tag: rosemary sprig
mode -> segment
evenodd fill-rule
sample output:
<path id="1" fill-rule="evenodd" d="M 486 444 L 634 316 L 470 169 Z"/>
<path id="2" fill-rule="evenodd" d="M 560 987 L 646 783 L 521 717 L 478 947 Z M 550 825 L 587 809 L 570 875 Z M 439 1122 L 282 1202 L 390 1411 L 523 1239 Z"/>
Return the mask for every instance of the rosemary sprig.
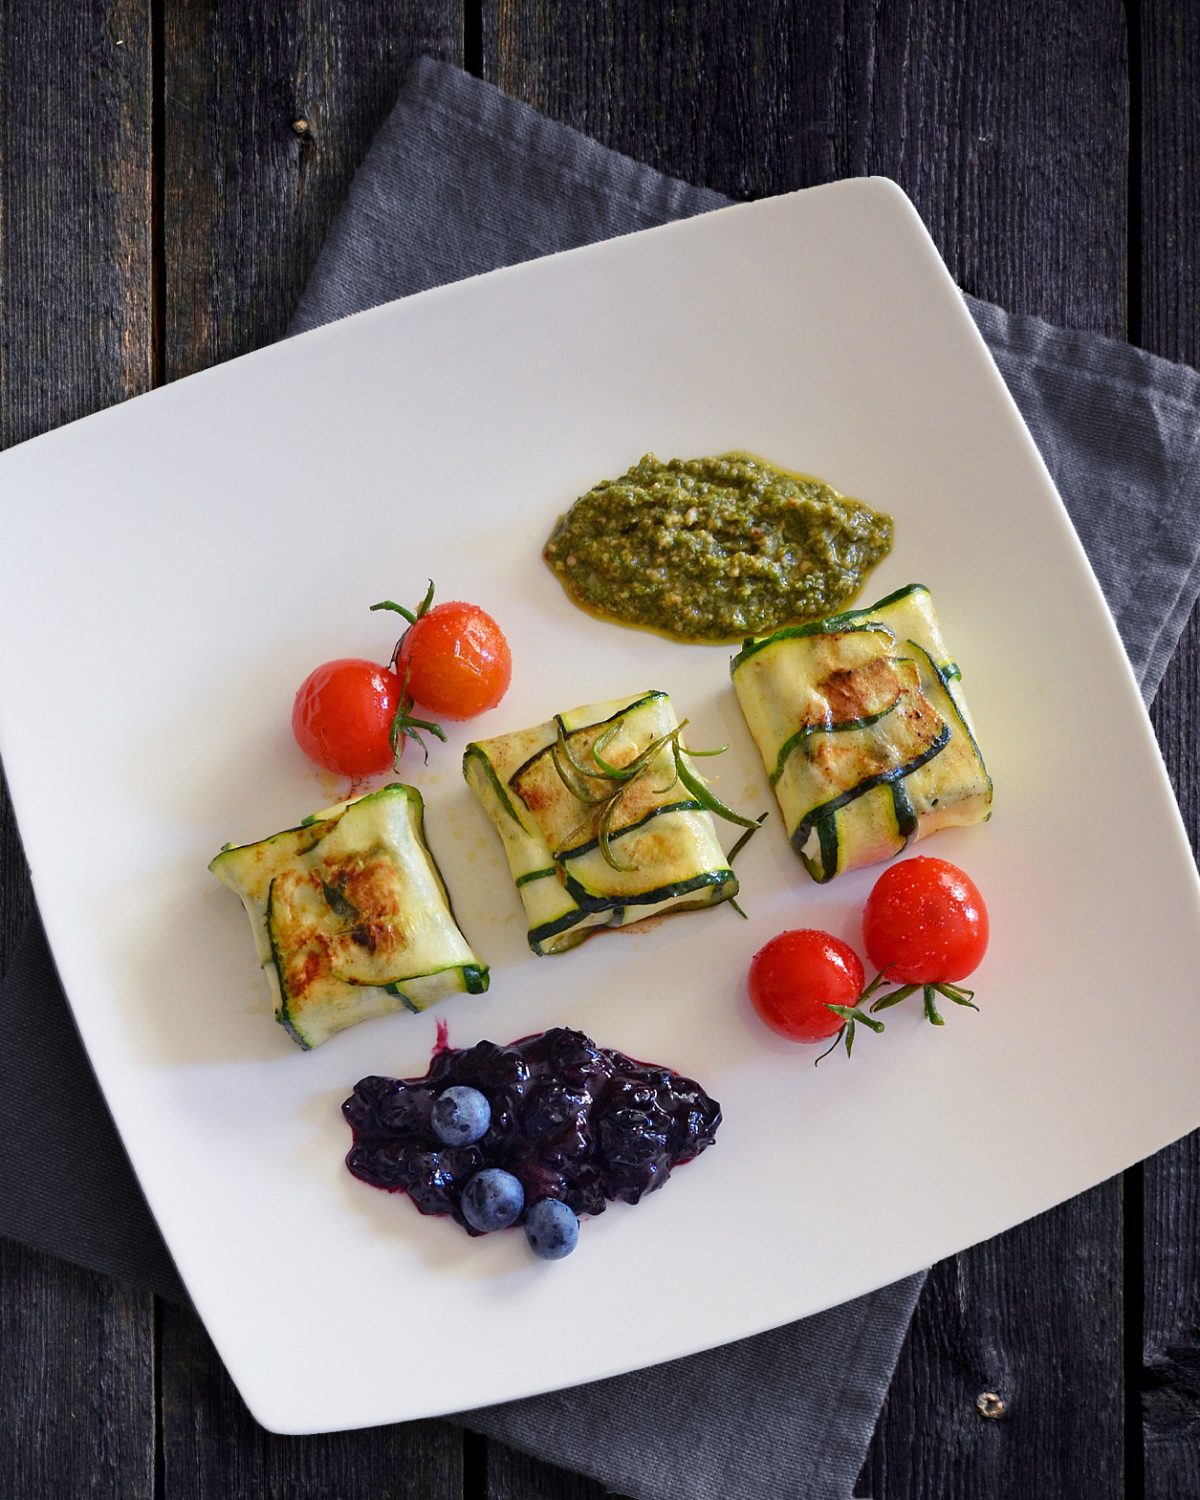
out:
<path id="1" fill-rule="evenodd" d="M 652 741 L 625 765 L 617 765 L 604 755 L 621 725 L 620 719 L 601 733 L 589 747 L 590 763 L 581 763 L 573 750 L 561 719 L 556 720 L 556 741 L 550 748 L 552 765 L 566 789 L 592 811 L 568 836 L 567 845 L 598 816 L 597 843 L 605 862 L 614 870 L 630 873 L 638 867 L 620 863 L 613 851 L 614 824 L 622 803 L 629 791 L 650 772 L 662 749 L 671 746 L 674 773 L 664 786 L 654 789 L 655 795 L 664 795 L 678 782 L 701 807 L 748 830 L 733 849 L 735 854 L 766 817 L 747 819 L 720 801 L 687 765 L 684 756 L 722 754 L 729 746 L 707 751 L 685 750 L 679 740 L 687 720 Z"/>

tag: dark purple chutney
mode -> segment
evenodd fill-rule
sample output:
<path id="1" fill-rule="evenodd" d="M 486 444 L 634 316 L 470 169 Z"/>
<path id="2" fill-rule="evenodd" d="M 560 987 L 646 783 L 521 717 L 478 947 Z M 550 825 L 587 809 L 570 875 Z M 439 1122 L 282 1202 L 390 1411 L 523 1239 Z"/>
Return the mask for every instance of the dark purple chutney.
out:
<path id="1" fill-rule="evenodd" d="M 468 1049 L 438 1047 L 425 1077 L 405 1079 L 372 1076 L 362 1079 L 342 1107 L 355 1139 L 346 1161 L 352 1174 L 376 1188 L 407 1193 L 423 1214 L 447 1214 L 474 1235 L 462 1214 L 461 1195 L 469 1180 L 484 1167 L 501 1167 L 521 1180 L 527 1208 L 543 1198 L 561 1198 L 577 1215 L 602 1213 L 610 1199 L 633 1204 L 666 1182 L 673 1168 L 692 1159 L 713 1144 L 721 1119 L 720 1106 L 697 1084 L 665 1067 L 638 1062 L 618 1051 L 600 1047 L 578 1030 L 555 1028 L 504 1047 L 485 1040 Z M 474 1145 L 450 1148 L 439 1141 L 430 1125 L 430 1110 L 439 1093 L 453 1085 L 465 1085 L 483 1092 L 492 1108 L 489 1131 Z"/>

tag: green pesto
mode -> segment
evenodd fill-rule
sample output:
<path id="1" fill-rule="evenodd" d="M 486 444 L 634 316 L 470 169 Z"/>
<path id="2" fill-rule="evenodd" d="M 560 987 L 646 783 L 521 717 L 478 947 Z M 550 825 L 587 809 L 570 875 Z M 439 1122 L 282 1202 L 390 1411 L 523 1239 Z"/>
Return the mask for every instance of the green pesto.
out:
<path id="1" fill-rule="evenodd" d="M 649 453 L 619 479 L 599 483 L 560 517 L 544 549 L 544 558 L 577 605 L 606 618 L 652 629 L 684 641 L 724 642 L 838 611 L 857 594 L 869 572 L 892 548 L 892 520 L 814 478 L 786 471 L 748 454 L 732 453 L 717 457 L 661 462 Z"/>

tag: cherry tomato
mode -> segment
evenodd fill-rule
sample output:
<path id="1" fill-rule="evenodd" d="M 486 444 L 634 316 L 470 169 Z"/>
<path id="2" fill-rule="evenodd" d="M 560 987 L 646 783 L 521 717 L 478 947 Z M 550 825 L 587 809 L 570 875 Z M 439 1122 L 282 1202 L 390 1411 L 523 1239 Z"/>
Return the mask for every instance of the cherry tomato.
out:
<path id="1" fill-rule="evenodd" d="M 871 962 L 879 969 L 888 968 L 887 981 L 920 984 L 950 983 L 969 976 L 982 961 L 988 946 L 989 924 L 986 906 L 978 889 L 960 868 L 942 859 L 918 856 L 889 867 L 875 884 L 864 909 L 864 941 Z"/>
<path id="2" fill-rule="evenodd" d="M 316 668 L 305 680 L 295 696 L 292 715 L 292 729 L 299 747 L 315 762 L 336 773 L 356 778 L 388 770 L 394 760 L 389 733 L 401 699 L 401 679 L 387 668 L 363 659 L 338 659 Z"/>
<path id="3" fill-rule="evenodd" d="M 497 623 L 478 606 L 461 602 L 447 602 L 434 607 L 408 627 L 399 648 L 397 670 L 402 678 L 407 670 L 407 689 L 415 702 L 444 718 L 467 719 L 497 705 L 507 690 L 511 677 L 511 656 L 507 640 Z"/>
<path id="4" fill-rule="evenodd" d="M 755 1009 L 768 1026 L 786 1037 L 803 1042 L 817 1042 L 834 1035 L 843 1027 L 843 1019 L 826 1007 L 831 1003 L 854 1007 L 864 987 L 863 963 L 848 945 L 824 932 L 805 929 L 785 931 L 774 938 L 755 954 L 749 970 L 749 993 Z"/>

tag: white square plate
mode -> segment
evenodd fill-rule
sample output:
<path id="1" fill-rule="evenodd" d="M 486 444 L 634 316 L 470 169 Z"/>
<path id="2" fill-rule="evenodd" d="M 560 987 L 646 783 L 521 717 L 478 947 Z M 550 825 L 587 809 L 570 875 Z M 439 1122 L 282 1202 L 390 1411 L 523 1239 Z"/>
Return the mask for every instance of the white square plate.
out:
<path id="1" fill-rule="evenodd" d="M 776 1326 L 878 1287 L 1090 1186 L 1200 1124 L 1197 877 L 1120 641 L 1058 497 L 953 284 L 907 199 L 890 183 L 860 180 L 729 210 L 438 290 L 259 352 L 17 448 L 0 458 L 0 742 L 50 939 L 85 1042 L 151 1206 L 216 1346 L 257 1419 L 282 1433 L 345 1428 L 457 1410 L 628 1370 Z M 896 517 L 895 551 L 869 582 L 868 600 L 916 579 L 930 586 L 997 786 L 993 823 L 921 846 L 965 865 L 990 901 L 993 948 L 976 977 L 983 1012 L 954 1011 L 940 1032 L 898 1009 L 886 1032 L 814 1071 L 811 1052 L 768 1035 L 747 1007 L 743 973 L 754 950 L 784 926 L 824 926 L 852 939 L 874 871 L 816 887 L 790 852 L 775 814 L 739 866 L 749 922 L 719 907 L 543 960 L 532 956 L 498 841 L 458 774 L 465 740 L 542 720 L 554 710 L 656 687 L 667 689 L 701 745 L 733 741 L 716 783 L 723 798 L 757 811 L 772 803 L 728 681 L 729 649 L 681 646 L 591 619 L 570 605 L 539 556 L 548 528 L 578 494 L 653 449 L 662 457 L 719 453 L 739 447 L 820 476 Z M 289 738 L 290 697 L 312 665 L 338 655 L 388 656 L 394 625 L 366 608 L 379 597 L 418 598 L 427 580 L 496 614 L 514 647 L 514 683 L 502 706 L 404 768 L 427 796 L 429 834 L 469 939 L 493 966 L 489 994 L 363 1025 L 304 1055 L 273 1021 L 240 906 L 204 869 L 221 844 L 272 834 L 345 792 L 309 767 Z M 534 1262 L 519 1233 L 477 1240 L 349 1177 L 340 1102 L 362 1074 L 424 1072 L 440 1014 L 456 1046 L 564 1024 L 699 1079 L 725 1106 L 718 1145 L 635 1210 L 621 1205 L 585 1225 L 579 1251 L 558 1266 Z"/>

